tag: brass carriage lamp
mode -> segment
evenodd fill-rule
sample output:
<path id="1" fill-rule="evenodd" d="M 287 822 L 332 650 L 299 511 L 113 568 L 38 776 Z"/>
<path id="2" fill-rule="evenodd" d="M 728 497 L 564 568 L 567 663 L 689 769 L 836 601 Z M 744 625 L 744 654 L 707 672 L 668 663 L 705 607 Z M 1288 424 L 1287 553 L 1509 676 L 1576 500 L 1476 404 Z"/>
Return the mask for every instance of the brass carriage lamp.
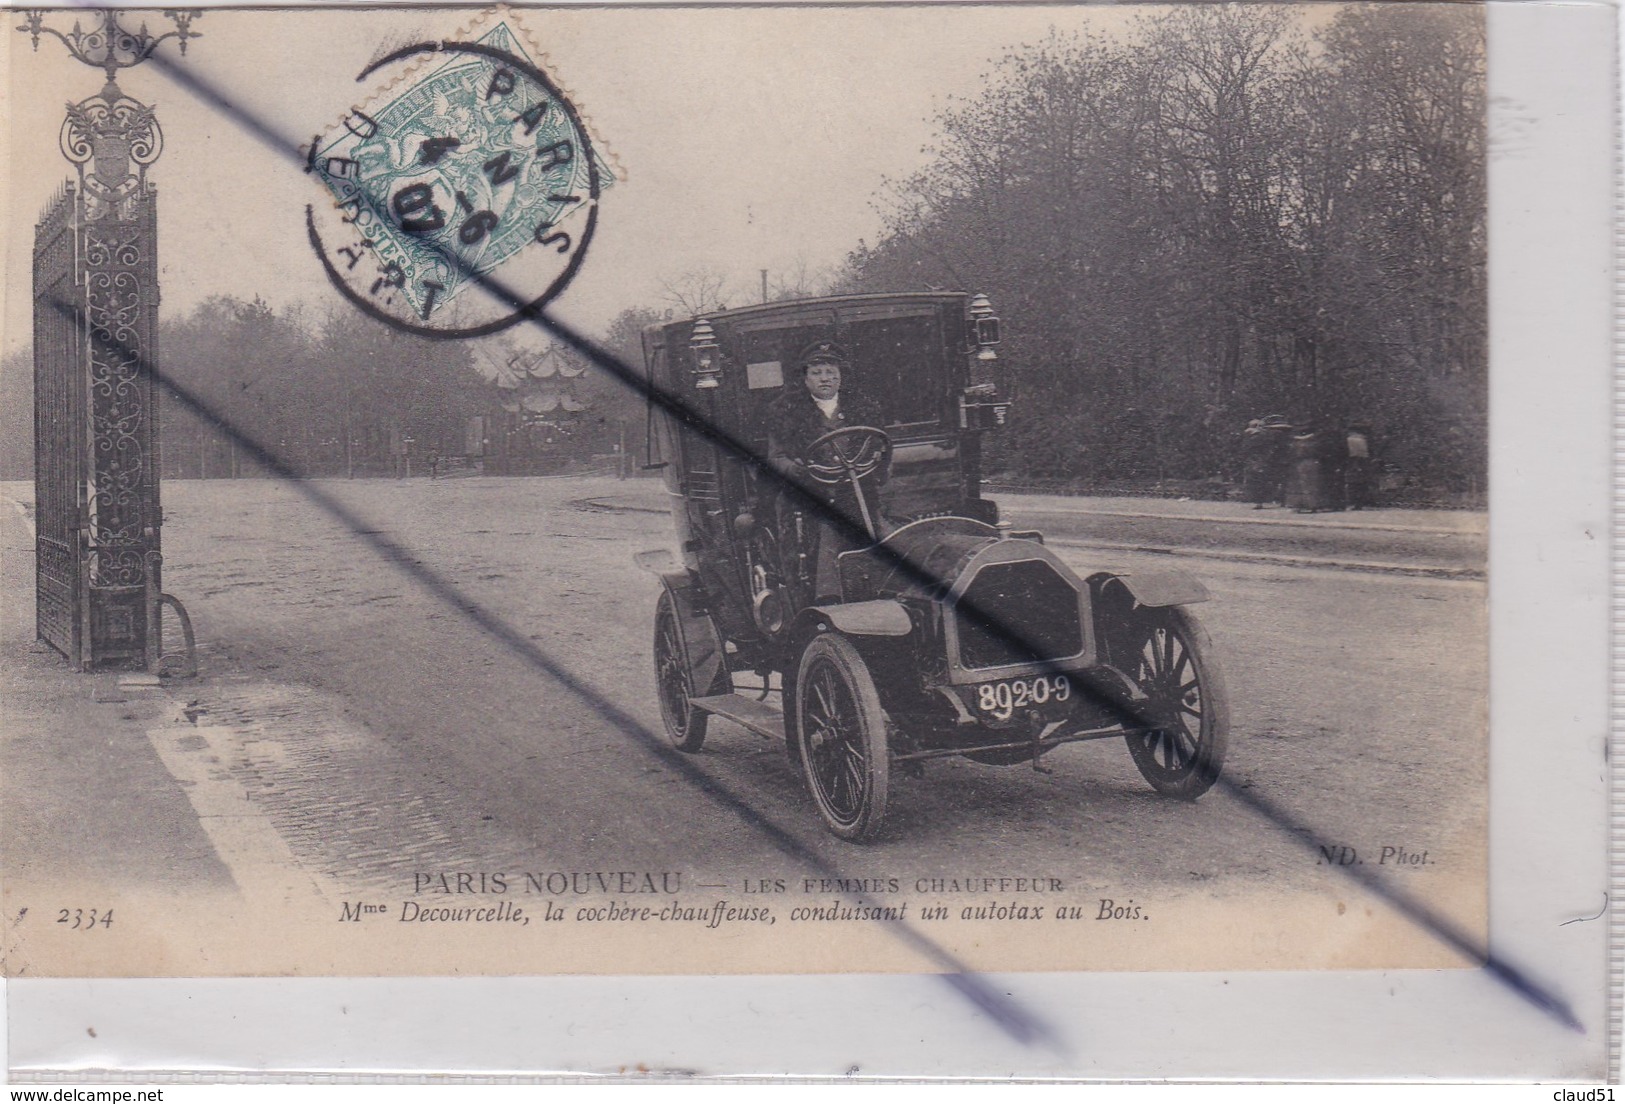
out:
<path id="1" fill-rule="evenodd" d="M 989 297 L 983 293 L 978 293 L 972 297 L 969 307 L 969 315 L 973 328 L 978 360 L 987 361 L 997 360 L 997 355 L 992 348 L 1000 343 L 1000 323 L 993 310 Z"/>
<path id="2" fill-rule="evenodd" d="M 1000 325 L 987 294 L 977 293 L 970 301 L 967 311 L 975 355 L 971 372 L 972 380 L 959 397 L 961 428 L 974 431 L 998 429 L 1006 425 L 1011 402 L 1000 397 L 1002 380 L 997 355 L 993 348 L 1000 340 Z"/>
<path id="3" fill-rule="evenodd" d="M 696 321 L 690 338 L 689 347 L 694 359 L 695 385 L 697 389 L 714 389 L 720 385 L 720 349 L 714 330 L 707 319 L 701 318 Z"/>

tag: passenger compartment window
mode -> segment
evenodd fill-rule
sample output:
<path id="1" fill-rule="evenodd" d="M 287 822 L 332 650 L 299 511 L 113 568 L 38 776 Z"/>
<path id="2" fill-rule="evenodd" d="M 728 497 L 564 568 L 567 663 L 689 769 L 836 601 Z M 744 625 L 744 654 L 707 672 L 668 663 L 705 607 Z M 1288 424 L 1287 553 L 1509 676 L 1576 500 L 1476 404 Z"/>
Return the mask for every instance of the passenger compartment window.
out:
<path id="1" fill-rule="evenodd" d="M 853 363 L 853 385 L 878 403 L 891 426 L 939 422 L 947 368 L 938 322 L 934 313 L 900 317 L 852 321 L 843 326 L 841 338 Z"/>
<path id="2" fill-rule="evenodd" d="M 746 439 L 761 448 L 766 447 L 766 431 L 772 407 L 787 386 L 800 386 L 796 360 L 801 351 L 817 340 L 831 340 L 834 328 L 832 319 L 827 323 L 749 330 L 743 328 L 739 334 L 739 354 L 745 365 L 746 389 L 741 398 L 740 423 Z"/>

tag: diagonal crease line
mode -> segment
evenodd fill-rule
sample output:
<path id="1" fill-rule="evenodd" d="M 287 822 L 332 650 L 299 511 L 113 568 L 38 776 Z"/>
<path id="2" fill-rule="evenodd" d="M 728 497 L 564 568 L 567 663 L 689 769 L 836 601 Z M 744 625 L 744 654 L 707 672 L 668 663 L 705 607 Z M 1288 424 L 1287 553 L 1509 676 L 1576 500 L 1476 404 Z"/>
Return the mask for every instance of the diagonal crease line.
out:
<path id="1" fill-rule="evenodd" d="M 367 541 L 437 597 L 467 614 L 473 622 L 597 707 L 713 799 L 728 807 L 785 853 L 819 871 L 839 872 L 728 788 L 703 773 L 647 729 L 555 663 L 543 651 L 483 607 L 462 595 L 454 584 L 412 560 L 404 546 L 380 534 L 361 532 L 359 521 L 336 500 L 300 480 L 273 455 L 144 361 L 136 358 L 185 403 L 221 431 L 243 442 L 257 459 Z M 1482 965 L 1490 976 L 1571 1030 L 1585 1032 L 1568 1003 L 1415 896 L 1373 874 L 1353 867 L 1338 867 L 1353 880 L 1450 947 Z M 538 308 L 530 308 L 500 282 L 471 270 L 457 255 L 442 250 L 442 255 L 498 297 L 520 308 L 520 320 L 532 322 L 572 346 L 621 383 L 744 462 L 760 461 L 748 444 L 706 421 L 670 393 L 656 386 L 604 348 Z M 1054 1032 L 997 993 L 980 976 L 966 970 L 951 953 L 902 921 L 887 922 L 900 939 L 949 971 L 944 979 L 1020 1042 L 1060 1044 Z M 148 59 L 178 83 L 235 120 L 276 153 L 306 168 L 299 144 L 284 137 L 191 70 L 181 68 L 161 52 Z M 1329 842 L 1273 801 L 1247 792 L 1221 776 L 1215 785 L 1311 852 Z M 991 611 L 976 609 L 972 615 L 1006 643 L 1022 644 L 1022 636 Z M 808 504 L 844 535 L 867 536 L 844 515 L 814 499 Z M 1145 726 L 1149 721 L 1096 685 L 1089 689 L 1107 702 L 1126 724 Z M 879 550 L 899 568 L 930 587 L 943 583 L 882 545 Z M 795 485 L 765 466 L 763 474 L 782 488 L 801 493 Z"/>
<path id="2" fill-rule="evenodd" d="M 1582 1034 L 1587 1033 L 1567 1002 L 1535 981 L 1528 973 L 1490 951 L 1449 918 L 1431 907 L 1420 898 L 1401 890 L 1371 870 L 1357 865 L 1335 867 L 1458 953 L 1482 965 L 1486 972 L 1541 1011 L 1553 1017 L 1566 1027 Z M 1274 801 L 1245 790 L 1221 777 L 1218 783 L 1228 797 L 1234 798 L 1302 844 L 1305 850 L 1313 852 L 1332 843 Z"/>

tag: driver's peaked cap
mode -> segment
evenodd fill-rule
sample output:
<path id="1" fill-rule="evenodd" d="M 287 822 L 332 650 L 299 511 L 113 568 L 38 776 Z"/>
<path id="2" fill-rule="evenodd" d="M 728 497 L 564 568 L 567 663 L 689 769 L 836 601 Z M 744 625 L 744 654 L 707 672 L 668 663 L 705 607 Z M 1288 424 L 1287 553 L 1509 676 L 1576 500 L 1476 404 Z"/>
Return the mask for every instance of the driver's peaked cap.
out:
<path id="1" fill-rule="evenodd" d="M 833 341 L 823 340 L 814 342 L 803 350 L 798 359 L 799 368 L 803 373 L 815 363 L 833 363 L 844 370 L 850 364 L 844 349 Z"/>

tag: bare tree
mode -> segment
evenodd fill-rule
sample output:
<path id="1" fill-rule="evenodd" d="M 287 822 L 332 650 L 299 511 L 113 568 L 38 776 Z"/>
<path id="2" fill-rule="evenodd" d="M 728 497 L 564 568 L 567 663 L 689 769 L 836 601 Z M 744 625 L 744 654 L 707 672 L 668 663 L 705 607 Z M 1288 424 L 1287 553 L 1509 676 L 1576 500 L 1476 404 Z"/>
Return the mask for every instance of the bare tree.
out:
<path id="1" fill-rule="evenodd" d="M 813 265 L 804 254 L 799 254 L 789 265 L 781 269 L 768 271 L 768 301 L 781 301 L 813 297 L 829 294 L 834 276 L 830 268 Z"/>
<path id="2" fill-rule="evenodd" d="M 661 279 L 661 301 L 682 316 L 696 316 L 722 309 L 726 306 L 728 279 L 724 273 L 708 267 L 695 267 L 675 276 Z"/>

